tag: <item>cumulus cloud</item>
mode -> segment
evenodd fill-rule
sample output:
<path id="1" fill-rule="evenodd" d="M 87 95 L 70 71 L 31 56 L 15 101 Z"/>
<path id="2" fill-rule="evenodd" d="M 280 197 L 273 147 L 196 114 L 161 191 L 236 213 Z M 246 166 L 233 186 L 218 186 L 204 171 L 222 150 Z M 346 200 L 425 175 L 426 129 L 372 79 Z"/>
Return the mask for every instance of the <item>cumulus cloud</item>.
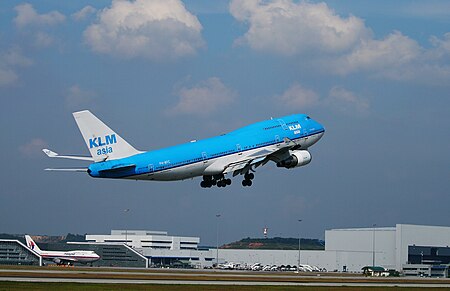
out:
<path id="1" fill-rule="evenodd" d="M 98 10 L 93 7 L 89 5 L 87 5 L 80 10 L 76 12 L 71 15 L 74 20 L 79 21 L 86 19 L 89 15 L 93 14 Z"/>
<path id="2" fill-rule="evenodd" d="M 358 113 L 366 113 L 369 108 L 369 100 L 359 97 L 354 93 L 342 87 L 335 86 L 331 89 L 328 96 L 324 101 L 323 104 L 327 106 L 331 106 L 334 109 L 349 113 L 357 112 Z"/>
<path id="3" fill-rule="evenodd" d="M 100 11 L 96 23 L 90 25 L 84 32 L 84 37 L 89 46 L 96 52 L 128 58 L 141 57 L 147 58 L 152 60 L 173 59 L 195 54 L 197 50 L 204 45 L 201 35 L 202 27 L 196 16 L 187 11 L 183 3 L 179 0 L 147 0 L 125 1 L 113 0 L 111 7 L 106 8 Z"/>
<path id="4" fill-rule="evenodd" d="M 398 31 L 394 31 L 380 39 L 375 39 L 371 31 L 360 18 L 351 15 L 347 17 L 340 16 L 324 3 L 312 3 L 305 1 L 295 2 L 291 0 L 231 0 L 230 11 L 236 20 L 248 24 L 248 31 L 235 42 L 239 44 L 247 45 L 255 50 L 272 53 L 287 57 L 294 56 L 302 56 L 323 72 L 345 76 L 350 74 L 362 72 L 370 75 L 399 81 L 410 80 L 431 84 L 449 85 L 450 69 L 449 57 L 450 53 L 450 33 L 445 34 L 443 38 L 434 36 L 430 38 L 431 48 L 424 48 L 416 41 Z"/>
<path id="5" fill-rule="evenodd" d="M 79 110 L 91 106 L 94 97 L 96 96 L 95 92 L 89 90 L 83 89 L 78 85 L 72 85 L 67 91 L 66 97 L 65 99 L 67 107 L 73 110 Z"/>
<path id="6" fill-rule="evenodd" d="M 5 52 L 0 52 L 0 87 L 5 86 L 11 85 L 17 82 L 19 78 L 17 71 L 19 68 L 31 66 L 34 62 L 32 60 L 22 55 L 18 48 L 12 48 Z"/>
<path id="7" fill-rule="evenodd" d="M 234 100 L 236 93 L 224 85 L 218 77 L 212 77 L 192 87 L 182 87 L 177 93 L 180 97 L 178 103 L 167 112 L 172 114 L 177 113 L 201 115 L 205 116 L 211 114 L 221 107 L 230 103 Z"/>
<path id="8" fill-rule="evenodd" d="M 301 109 L 308 107 L 312 107 L 319 104 L 319 95 L 312 90 L 305 88 L 297 83 L 295 83 L 290 87 L 281 95 L 276 97 L 283 105 L 287 107 L 291 107 Z"/>
<path id="9" fill-rule="evenodd" d="M 35 138 L 23 145 L 19 146 L 19 152 L 26 156 L 35 156 L 42 155 L 42 150 L 43 148 L 47 148 L 48 146 L 47 142 L 40 138 Z"/>
<path id="10" fill-rule="evenodd" d="M 274 97 L 275 99 L 282 107 L 297 110 L 303 110 L 306 108 L 310 108 L 314 107 L 325 108 L 347 114 L 359 114 L 368 112 L 370 106 L 368 100 L 359 96 L 353 92 L 342 87 L 336 86 L 331 89 L 328 96 L 321 98 L 314 90 L 306 88 L 298 83 L 294 83 L 282 94 Z"/>
<path id="11" fill-rule="evenodd" d="M 337 59 L 333 65 L 335 72 L 342 74 L 346 74 L 357 71 L 366 70 L 378 71 L 388 69 L 399 68 L 408 64 L 417 59 L 422 54 L 422 49 L 417 42 L 397 31 L 395 31 L 382 40 L 377 40 L 371 39 L 362 41 L 359 45 L 354 48 L 352 52 Z"/>
<path id="12" fill-rule="evenodd" d="M 20 32 L 26 34 L 26 39 L 30 41 L 30 43 L 36 47 L 41 48 L 45 48 L 50 46 L 55 43 L 55 38 L 45 31 L 50 28 L 48 27 L 55 26 L 65 21 L 66 17 L 61 13 L 57 11 L 53 11 L 46 13 L 40 14 L 35 10 L 31 4 L 25 3 L 15 7 L 17 14 L 13 21 L 20 30 Z"/>
<path id="13" fill-rule="evenodd" d="M 273 0 L 269 1 L 257 0 L 233 0 L 230 5 L 230 12 L 237 20 L 249 24 L 249 30 L 236 42 L 242 44 L 248 44 L 251 48 L 262 51 L 272 52 L 284 55 L 294 55 L 308 51 L 339 52 L 349 50 L 361 39 L 369 38 L 372 32 L 365 27 L 363 20 L 354 16 L 345 18 L 338 15 L 324 3 L 311 3 L 304 1 L 297 3 L 291 0 Z"/>
<path id="14" fill-rule="evenodd" d="M 435 59 L 445 58 L 450 57 L 450 32 L 448 32 L 444 34 L 443 39 L 441 39 L 435 36 L 430 37 L 430 41 L 431 43 L 434 47 L 435 48 L 429 51 L 428 57 Z"/>
<path id="15" fill-rule="evenodd" d="M 15 24 L 20 28 L 27 26 L 38 25 L 54 25 L 65 21 L 65 16 L 57 11 L 52 11 L 48 13 L 44 14 L 38 14 L 31 4 L 25 3 L 26 4 L 21 4 L 15 7 L 17 15 L 14 19 Z"/>
<path id="16" fill-rule="evenodd" d="M 425 48 L 421 46 L 414 40 L 404 35 L 401 32 L 395 31 L 380 41 L 372 39 L 362 42 L 349 53 L 333 60 L 328 60 L 324 67 L 328 70 L 337 74 L 344 75 L 360 72 L 366 72 L 378 77 L 382 77 L 394 80 L 405 81 L 413 80 L 421 83 L 432 84 L 450 85 L 448 81 L 450 77 L 450 33 L 446 33 L 442 39 L 434 36 L 430 38 L 431 48 Z"/>

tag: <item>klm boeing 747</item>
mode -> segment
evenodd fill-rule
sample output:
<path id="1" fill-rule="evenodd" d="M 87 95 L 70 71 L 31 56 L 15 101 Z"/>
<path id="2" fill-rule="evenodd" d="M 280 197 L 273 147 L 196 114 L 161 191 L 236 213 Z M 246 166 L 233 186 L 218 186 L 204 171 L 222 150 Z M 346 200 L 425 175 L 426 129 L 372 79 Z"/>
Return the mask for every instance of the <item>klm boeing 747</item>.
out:
<path id="1" fill-rule="evenodd" d="M 202 188 L 209 188 L 213 186 L 224 187 L 231 184 L 231 178 L 225 178 L 227 174 L 234 176 L 243 175 L 242 186 L 251 186 L 254 175 L 255 169 L 271 161 L 276 163 L 277 167 L 289 169 L 307 165 L 311 160 L 310 147 L 319 141 L 324 134 L 324 127 L 305 114 L 297 114 L 259 122 L 216 137 L 187 143 L 171 147 L 145 152 L 137 150 L 107 126 L 88 110 L 72 113 L 90 152 L 91 157 L 63 156 L 47 149 L 42 150 L 50 157 L 92 161 L 89 167 L 81 169 L 47 169 L 45 170 L 78 171 L 87 172 L 91 177 L 102 178 L 165 181 L 183 180 L 198 177 L 203 178 L 200 184 Z"/>

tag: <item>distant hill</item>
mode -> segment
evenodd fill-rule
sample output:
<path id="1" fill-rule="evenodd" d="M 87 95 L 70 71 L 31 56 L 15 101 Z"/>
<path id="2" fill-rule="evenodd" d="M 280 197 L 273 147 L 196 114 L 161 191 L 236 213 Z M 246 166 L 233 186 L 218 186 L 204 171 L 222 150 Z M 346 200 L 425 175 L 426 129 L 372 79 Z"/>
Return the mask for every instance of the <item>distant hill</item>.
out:
<path id="1" fill-rule="evenodd" d="M 298 238 L 287 238 L 275 237 L 273 238 L 246 238 L 239 241 L 227 244 L 220 247 L 223 249 L 259 249 L 292 250 L 298 250 Z M 301 250 L 324 250 L 325 243 L 323 240 L 313 239 L 309 239 L 301 238 Z"/>
<path id="2" fill-rule="evenodd" d="M 23 244 L 25 241 L 25 239 L 23 235 L 9 234 L 4 233 L 0 233 L 0 239 L 1 239 L 18 240 L 22 242 Z"/>
<path id="3" fill-rule="evenodd" d="M 85 240 L 85 235 L 73 234 L 69 233 L 65 236 L 58 236 L 36 235 L 32 235 L 33 239 L 38 243 L 65 243 L 70 241 L 73 242 L 84 242 Z M 24 235 L 20 234 L 11 234 L 1 233 L 0 235 L 0 239 L 11 239 L 18 240 L 22 242 L 26 242 L 25 241 Z"/>

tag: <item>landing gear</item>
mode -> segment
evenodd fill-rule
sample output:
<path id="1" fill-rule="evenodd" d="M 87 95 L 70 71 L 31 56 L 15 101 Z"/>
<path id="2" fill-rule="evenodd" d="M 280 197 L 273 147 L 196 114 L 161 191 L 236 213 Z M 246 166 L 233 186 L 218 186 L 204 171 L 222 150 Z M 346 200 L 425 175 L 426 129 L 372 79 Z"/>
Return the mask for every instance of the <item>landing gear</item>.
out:
<path id="1" fill-rule="evenodd" d="M 245 186 L 251 186 L 252 184 L 252 179 L 254 179 L 254 174 L 252 173 L 247 172 L 244 176 L 244 181 L 243 179 L 242 184 L 245 188 Z"/>
<path id="2" fill-rule="evenodd" d="M 231 179 L 225 179 L 224 175 L 222 174 L 223 175 L 213 176 L 203 176 L 203 181 L 201 181 L 200 186 L 203 188 L 210 188 L 213 186 L 217 185 L 217 187 L 226 187 L 227 185 L 231 185 L 232 182 Z"/>
<path id="3" fill-rule="evenodd" d="M 220 187 L 226 187 L 227 185 L 231 185 L 231 179 L 224 179 L 217 181 L 217 186 Z"/>
<path id="4" fill-rule="evenodd" d="M 243 179 L 242 184 L 244 187 L 247 186 L 251 186 L 252 184 L 252 180 L 244 180 Z"/>
<path id="5" fill-rule="evenodd" d="M 252 173 L 247 172 L 244 176 L 245 180 L 253 180 L 254 178 L 254 174 Z"/>

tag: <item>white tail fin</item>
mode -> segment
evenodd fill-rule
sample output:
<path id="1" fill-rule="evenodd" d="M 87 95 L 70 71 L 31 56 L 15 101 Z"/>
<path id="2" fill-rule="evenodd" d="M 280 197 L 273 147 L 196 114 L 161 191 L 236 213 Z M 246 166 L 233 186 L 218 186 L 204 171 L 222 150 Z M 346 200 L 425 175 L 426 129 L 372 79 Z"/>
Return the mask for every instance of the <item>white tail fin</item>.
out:
<path id="1" fill-rule="evenodd" d="M 41 252 L 41 250 L 34 241 L 29 235 L 25 235 L 26 241 L 28 248 L 29 248 L 34 251 L 38 253 L 39 255 Z"/>
<path id="2" fill-rule="evenodd" d="M 123 139 L 89 111 L 85 109 L 84 111 L 74 112 L 73 115 L 89 150 L 95 162 L 118 159 L 123 158 L 140 153 Z"/>

